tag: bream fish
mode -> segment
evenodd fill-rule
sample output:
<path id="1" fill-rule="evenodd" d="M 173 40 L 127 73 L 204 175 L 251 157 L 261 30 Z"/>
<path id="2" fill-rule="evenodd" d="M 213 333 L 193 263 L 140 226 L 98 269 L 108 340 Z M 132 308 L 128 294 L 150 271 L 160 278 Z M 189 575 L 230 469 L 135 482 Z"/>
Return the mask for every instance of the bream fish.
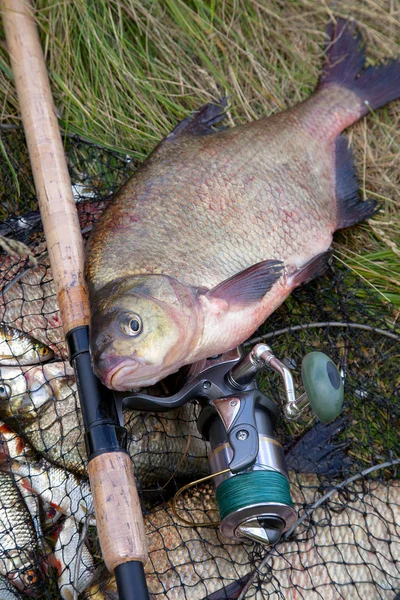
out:
<path id="1" fill-rule="evenodd" d="M 23 436 L 33 448 L 55 464 L 76 474 L 84 474 L 87 457 L 84 441 L 82 417 L 73 369 L 65 362 L 60 361 L 41 365 L 22 367 L 0 367 L 0 417 L 18 434 Z M 165 483 L 173 474 L 177 477 L 195 477 L 208 474 L 207 452 L 208 444 L 201 438 L 196 425 L 196 409 L 192 404 L 162 414 L 125 411 L 124 422 L 127 432 L 127 449 L 134 463 L 134 469 L 140 488 Z"/>
<path id="2" fill-rule="evenodd" d="M 91 354 L 95 372 L 108 387 L 118 390 L 132 389 L 155 383 L 186 364 L 230 350 L 248 338 L 297 286 L 311 279 L 323 269 L 334 231 L 357 223 L 372 216 L 378 210 L 374 201 L 360 199 L 349 142 L 340 133 L 362 116 L 400 96 L 400 61 L 363 70 L 364 53 L 353 23 L 338 19 L 336 25 L 330 24 L 325 65 L 315 93 L 307 100 L 284 112 L 234 128 L 215 131 L 214 126 L 223 118 L 223 105 L 210 104 L 178 125 L 163 141 L 108 205 L 89 237 L 86 267 L 91 313 Z"/>
<path id="3" fill-rule="evenodd" d="M 84 522 L 93 515 L 93 502 L 88 480 L 80 478 L 64 469 L 58 468 L 43 459 L 37 462 L 12 459 L 0 452 L 0 469 L 4 472 L 11 473 L 16 483 L 25 487 L 29 492 L 38 496 L 66 516 L 73 516 L 77 522 Z"/>
<path id="4" fill-rule="evenodd" d="M 392 600 L 394 591 L 400 586 L 400 572 L 396 564 L 400 557 L 400 481 L 391 480 L 384 484 L 371 481 L 364 485 L 350 487 L 353 493 L 333 496 L 329 503 L 313 511 L 303 525 L 298 528 L 291 540 L 283 541 L 271 550 L 267 564 L 257 576 L 258 587 L 251 588 L 247 597 L 252 600 L 330 600 L 357 598 L 372 600 Z M 260 558 L 268 551 L 255 544 L 226 538 L 214 527 L 190 527 L 178 521 L 169 503 L 154 509 L 144 517 L 149 550 L 149 561 L 145 567 L 147 583 L 152 600 L 221 600 L 235 597 L 260 563 Z M 181 505 L 186 509 L 177 511 L 182 517 L 201 523 L 218 519 L 218 511 L 212 486 L 203 484 L 196 491 L 183 495 Z M 301 511 L 323 494 L 321 480 L 315 475 L 291 475 L 292 495 L 296 509 Z M 85 597 L 94 599 L 109 598 L 92 588 Z M 115 580 L 111 579 L 104 586 L 111 594 L 116 591 Z"/>
<path id="5" fill-rule="evenodd" d="M 0 416 L 13 430 L 22 435 L 34 449 L 44 454 L 46 458 L 61 466 L 77 473 L 83 473 L 86 457 L 83 436 L 83 423 L 77 396 L 75 379 L 73 369 L 65 362 L 56 362 L 41 365 L 22 367 L 0 367 Z"/>
<path id="6" fill-rule="evenodd" d="M 54 556 L 57 561 L 58 579 L 58 584 L 61 597 L 65 600 L 73 600 L 75 587 L 74 583 L 75 577 L 75 570 L 78 569 L 77 578 L 77 584 L 76 588 L 79 593 L 83 591 L 92 583 L 94 576 L 94 560 L 83 540 L 80 542 L 80 533 L 76 521 L 73 517 L 69 517 L 63 523 L 58 533 L 54 551 Z M 79 548 L 81 542 L 83 547 L 79 554 Z M 78 561 L 79 555 L 81 560 Z"/>
<path id="7" fill-rule="evenodd" d="M 29 490 L 20 478 L 15 478 L 15 482 L 20 492 L 31 515 L 35 528 L 39 543 L 43 546 L 43 550 L 46 552 L 48 548 L 45 541 L 45 537 L 43 532 L 51 528 L 60 517 L 62 513 L 49 504 L 45 500 Z M 35 459 L 35 453 L 31 447 L 7 425 L 0 421 L 0 444 L 4 453 L 10 458 L 23 462 L 31 461 Z"/>
<path id="8" fill-rule="evenodd" d="M 400 573 L 396 564 L 400 557 L 399 501 L 400 484 L 397 480 L 383 484 L 371 482 L 364 488 L 359 486 L 351 500 L 346 497 L 334 497 L 330 504 L 314 510 L 309 521 L 295 533 L 293 541 L 283 542 L 272 550 L 267 565 L 259 575 L 259 586 L 250 590 L 248 597 L 254 600 L 303 599 L 312 600 L 362 597 L 392 600 L 393 592 L 399 585 Z M 226 539 L 214 528 L 186 528 L 177 522 L 170 505 L 155 512 L 145 520 L 150 558 L 146 571 L 148 585 L 154 599 L 180 600 L 184 598 L 195 600 L 206 598 L 222 588 L 234 588 L 236 580 L 244 580 L 259 565 L 260 547 Z M 184 499 L 190 511 L 184 511 L 182 516 L 203 522 L 216 514 L 216 503 L 210 488 L 201 488 L 192 500 Z M 303 476 L 292 479 L 292 497 L 298 510 L 317 499 L 320 482 L 316 476 Z M 381 596 L 371 594 L 374 585 L 381 590 Z M 226 598 L 222 593 L 219 598 Z"/>
<path id="9" fill-rule="evenodd" d="M 38 341 L 22 332 L 4 325 L 0 325 L 0 365 L 30 365 L 44 362 L 53 358 L 54 354 L 50 348 Z"/>

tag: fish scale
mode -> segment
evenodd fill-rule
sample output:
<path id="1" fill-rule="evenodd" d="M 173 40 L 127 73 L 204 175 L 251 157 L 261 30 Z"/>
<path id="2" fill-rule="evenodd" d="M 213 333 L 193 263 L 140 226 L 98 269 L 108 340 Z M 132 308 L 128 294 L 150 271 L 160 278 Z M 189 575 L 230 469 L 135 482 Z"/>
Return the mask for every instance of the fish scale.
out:
<path id="1" fill-rule="evenodd" d="M 149 547 L 149 560 L 145 568 L 148 587 L 153 600 L 204 600 L 211 597 L 216 600 L 235 597 L 258 567 L 264 555 L 269 552 L 267 563 L 257 575 L 256 585 L 251 587 L 245 597 L 250 600 L 334 600 L 358 597 L 370 600 L 392 600 L 399 583 L 398 559 L 400 530 L 398 524 L 400 513 L 398 480 L 391 480 L 385 483 L 368 481 L 354 487 L 354 496 L 334 494 L 328 503 L 315 509 L 289 540 L 285 540 L 268 550 L 256 544 L 226 538 L 214 527 L 195 528 L 177 522 L 171 503 L 157 507 L 145 515 L 145 525 Z M 203 523 L 218 519 L 218 509 L 211 484 L 204 484 L 182 494 L 178 502 L 178 513 L 185 519 Z M 293 500 L 299 513 L 321 497 L 321 480 L 315 475 L 290 473 Z M 86 591 L 85 597 L 96 599 L 109 597 L 92 588 Z M 107 591 L 116 592 L 115 579 L 111 578 L 104 586 Z"/>
<path id="2" fill-rule="evenodd" d="M 17 262 L 14 256 L 4 256 L 0 266 L 0 280 L 3 284 L 0 296 L 0 320 L 3 324 L 15 327 L 36 338 L 43 344 L 48 345 L 59 357 L 68 358 L 68 352 L 64 336 L 55 287 L 50 266 L 50 262 L 46 252 L 46 245 L 41 232 L 39 242 L 34 235 L 31 249 L 39 264 L 37 267 L 27 266 L 27 262 L 24 258 Z M 81 229 L 89 228 L 98 217 L 105 205 L 105 201 L 97 201 L 93 202 L 78 202 L 77 207 Z"/>
<path id="3" fill-rule="evenodd" d="M 19 367 L 0 367 L 0 415 L 8 425 L 25 438 L 33 448 L 55 464 L 77 474 L 84 474 L 87 457 L 84 441 L 81 409 L 73 370 L 67 362 L 58 361 L 42 365 Z M 124 420 L 127 431 L 127 449 L 134 462 L 135 473 L 141 485 L 147 487 L 165 483 L 174 472 L 176 476 L 200 476 L 208 472 L 207 454 L 208 444 L 201 437 L 196 426 L 196 408 L 190 403 L 180 408 L 161 414 L 125 411 Z M 189 435 L 191 444 L 186 448 Z"/>
<path id="4" fill-rule="evenodd" d="M 314 220 L 317 224 L 314 238 L 320 238 L 320 228 L 328 230 L 319 251 L 324 251 L 329 247 L 335 224 L 333 146 L 319 168 L 331 174 L 328 181 L 315 177 L 314 190 L 307 181 L 307 166 L 321 150 L 311 135 L 305 135 L 301 145 L 296 143 L 289 154 L 285 141 L 273 133 L 281 129 L 281 116 L 265 119 L 263 135 L 255 139 L 253 129 L 262 125 L 261 121 L 208 136 L 180 140 L 180 150 L 177 154 L 175 147 L 162 144 L 154 153 L 147 168 L 135 177 L 134 184 L 120 195 L 106 210 L 96 227 L 97 234 L 91 242 L 88 269 L 96 269 L 92 279 L 94 286 L 103 285 L 119 277 L 144 273 L 163 273 L 177 278 L 186 285 L 213 287 L 223 280 L 252 265 L 266 259 L 285 259 L 290 264 L 298 254 L 303 254 L 304 232 L 314 235 L 308 224 Z M 218 147 L 221 153 L 229 151 L 230 160 L 209 171 L 209 145 Z M 246 161 L 246 180 L 238 179 L 242 165 L 234 160 L 250 142 L 252 146 L 250 161 Z M 178 243 L 177 236 L 183 225 L 190 230 L 190 237 L 185 240 L 185 252 Z M 104 261 L 98 259 L 108 251 L 107 243 L 111 235 L 115 253 Z M 266 166 L 264 154 L 267 139 L 271 148 L 271 159 Z M 138 217 L 130 223 L 127 215 L 133 207 Z M 326 100 L 317 98 L 315 110 L 319 110 Z M 290 218 L 283 212 L 296 213 L 297 219 Z M 305 194 L 301 198 L 302 210 L 298 205 L 301 189 Z M 147 178 L 153 179 L 151 187 L 146 189 Z M 252 227 L 249 227 L 248 216 L 254 216 Z M 179 169 L 180 177 L 175 178 L 175 169 Z M 285 203 L 280 205 L 281 195 L 285 196 Z M 282 224 L 273 231 L 273 223 Z M 219 175 L 221 170 L 224 175 L 221 182 Z M 305 260 L 313 256 L 310 250 Z M 309 197 L 307 187 L 314 193 Z M 320 197 L 326 199 L 321 207 Z M 136 260 L 132 265 L 132 253 Z M 163 177 L 157 176 L 162 169 Z"/>
<path id="5" fill-rule="evenodd" d="M 12 580 L 14 585 L 26 592 L 34 592 L 40 583 L 42 575 L 39 565 L 39 549 L 33 521 L 22 497 L 12 476 L 7 473 L 0 472 L 0 574 Z"/>

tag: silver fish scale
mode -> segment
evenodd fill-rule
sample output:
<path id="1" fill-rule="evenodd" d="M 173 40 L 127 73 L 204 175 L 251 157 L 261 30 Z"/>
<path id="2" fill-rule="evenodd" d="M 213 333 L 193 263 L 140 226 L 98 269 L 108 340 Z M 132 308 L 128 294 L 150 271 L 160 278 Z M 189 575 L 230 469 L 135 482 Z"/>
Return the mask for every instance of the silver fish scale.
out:
<path id="1" fill-rule="evenodd" d="M 8 473 L 0 472 L 0 573 L 4 576 L 14 572 L 16 581 L 20 580 L 21 588 L 29 582 L 23 580 L 24 573 L 30 571 L 37 574 L 39 550 L 33 521 L 21 495 L 12 476 Z"/>
<path id="2" fill-rule="evenodd" d="M 77 474 L 84 474 L 87 459 L 84 441 L 82 415 L 73 371 L 67 362 L 60 361 L 31 367 L 2 367 L 0 383 L 10 387 L 11 397 L 0 402 L 0 415 L 6 423 L 22 434 L 34 448 L 55 464 Z M 196 408 L 190 403 L 161 415 L 152 413 L 142 413 L 135 411 L 126 411 L 124 417 L 128 435 L 128 450 L 133 460 L 136 475 L 142 486 L 165 483 L 177 469 L 180 476 L 198 476 L 208 474 L 207 453 L 208 444 L 201 438 L 196 425 Z M 186 448 L 189 437 L 190 443 Z"/>
<path id="3" fill-rule="evenodd" d="M 17 600 L 21 598 L 21 597 L 17 592 L 16 588 L 10 584 L 8 583 L 6 579 L 0 578 L 0 596 L 1 600 Z"/>
<path id="4" fill-rule="evenodd" d="M 302 265 L 318 253 L 328 249 L 336 224 L 336 211 L 334 157 L 334 140 L 338 127 L 329 121 L 329 99 L 320 95 L 308 100 L 316 114 L 325 114 L 325 129 L 317 136 L 312 134 L 301 121 L 302 105 L 276 116 L 207 136 L 186 136 L 173 141 L 164 141 L 106 210 L 106 215 L 98 225 L 89 257 L 89 273 L 95 284 L 99 286 L 120 276 L 139 273 L 162 273 L 173 276 L 188 285 L 213 287 L 223 280 L 261 260 L 279 259 L 288 264 L 298 261 Z M 97 253 L 107 254 L 107 260 L 97 262 Z"/>
<path id="5" fill-rule="evenodd" d="M 177 519 L 170 503 L 156 508 L 144 516 L 149 549 L 149 560 L 145 567 L 147 583 L 153 600 L 203 600 L 214 594 L 219 598 L 231 597 L 225 590 L 253 573 L 256 579 L 245 595 L 246 600 L 330 600 L 364 598 L 368 600 L 392 600 L 399 583 L 399 572 L 396 560 L 400 555 L 400 519 L 399 482 L 392 479 L 385 484 L 371 480 L 349 485 L 350 496 L 335 494 L 329 502 L 312 511 L 291 537 L 271 548 L 224 537 L 216 527 L 183 526 Z M 206 523 L 218 519 L 218 509 L 211 485 L 204 484 L 182 494 L 176 505 L 180 516 L 195 523 Z M 322 496 L 321 481 L 316 475 L 296 475 L 290 473 L 292 497 L 299 514 Z M 107 581 L 107 589 L 114 589 L 115 580 Z M 262 569 L 258 571 L 262 559 L 268 557 Z M 239 589 L 245 585 L 239 583 Z"/>

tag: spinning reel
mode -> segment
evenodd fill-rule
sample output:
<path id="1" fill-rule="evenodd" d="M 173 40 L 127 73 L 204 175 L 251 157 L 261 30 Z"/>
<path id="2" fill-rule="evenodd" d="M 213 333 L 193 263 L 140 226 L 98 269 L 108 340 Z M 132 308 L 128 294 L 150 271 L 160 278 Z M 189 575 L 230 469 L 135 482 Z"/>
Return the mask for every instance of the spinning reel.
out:
<path id="1" fill-rule="evenodd" d="M 155 397 L 138 392 L 129 396 L 124 396 L 119 406 L 136 410 L 168 411 L 192 400 L 198 400 L 202 408 L 197 422 L 200 433 L 210 442 L 211 452 L 208 458 L 221 517 L 220 529 L 223 534 L 231 538 L 246 538 L 266 544 L 275 544 L 286 531 L 295 523 L 297 516 L 290 494 L 290 487 L 283 449 L 275 434 L 275 428 L 279 413 L 279 406 L 258 389 L 255 379 L 257 374 L 266 368 L 277 372 L 283 380 L 286 398 L 283 410 L 288 420 L 297 419 L 309 404 L 322 422 L 326 423 L 334 420 L 340 412 L 344 394 L 342 380 L 333 362 L 324 353 L 312 352 L 305 356 L 302 365 L 302 377 L 305 393 L 296 398 L 293 380 L 290 369 L 275 356 L 270 347 L 264 344 L 258 344 L 245 356 L 242 347 L 229 352 L 192 365 L 182 388 L 175 394 L 165 397 Z"/>

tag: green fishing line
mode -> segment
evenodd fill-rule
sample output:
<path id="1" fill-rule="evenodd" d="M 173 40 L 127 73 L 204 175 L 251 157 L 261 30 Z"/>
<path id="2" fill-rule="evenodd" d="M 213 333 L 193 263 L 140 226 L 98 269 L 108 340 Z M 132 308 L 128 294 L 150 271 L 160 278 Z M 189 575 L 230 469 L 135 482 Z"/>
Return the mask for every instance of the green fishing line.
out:
<path id="1" fill-rule="evenodd" d="M 279 472 L 268 470 L 259 470 L 248 473 L 243 473 L 230 478 L 221 483 L 216 492 L 216 496 L 222 521 L 228 515 L 237 510 L 253 504 L 270 503 L 279 503 L 288 505 L 292 507 L 293 503 L 291 498 L 289 481 Z"/>

